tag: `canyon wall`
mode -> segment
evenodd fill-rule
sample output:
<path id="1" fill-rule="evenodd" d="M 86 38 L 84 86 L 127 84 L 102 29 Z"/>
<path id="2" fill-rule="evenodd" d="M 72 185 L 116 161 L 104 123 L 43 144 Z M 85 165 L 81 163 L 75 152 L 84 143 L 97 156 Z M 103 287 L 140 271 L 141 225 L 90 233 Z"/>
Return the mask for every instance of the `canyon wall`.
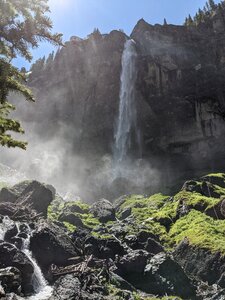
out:
<path id="1" fill-rule="evenodd" d="M 137 64 L 136 100 L 138 113 L 138 124 L 141 134 L 142 154 L 141 158 L 151 162 L 152 167 L 161 170 L 165 185 L 170 185 L 170 180 L 185 178 L 213 171 L 223 170 L 225 166 L 224 138 L 225 130 L 225 90 L 224 86 L 225 72 L 225 19 L 223 10 L 217 10 L 208 22 L 198 26 L 150 25 L 142 19 L 136 25 L 130 37 L 121 31 L 113 31 L 108 34 L 101 34 L 97 29 L 85 39 L 71 37 L 70 41 L 65 43 L 65 47 L 59 49 L 54 57 L 52 55 L 44 62 L 39 61 L 34 64 L 28 82 L 35 94 L 37 102 L 33 105 L 20 104 L 16 113 L 24 120 L 27 131 L 31 130 L 35 123 L 35 131 L 44 141 L 62 135 L 70 144 L 70 149 L 74 154 L 89 157 L 101 157 L 106 154 L 111 155 L 114 141 L 115 124 L 118 117 L 121 67 L 121 59 L 126 39 L 131 38 L 135 41 L 138 55 Z"/>

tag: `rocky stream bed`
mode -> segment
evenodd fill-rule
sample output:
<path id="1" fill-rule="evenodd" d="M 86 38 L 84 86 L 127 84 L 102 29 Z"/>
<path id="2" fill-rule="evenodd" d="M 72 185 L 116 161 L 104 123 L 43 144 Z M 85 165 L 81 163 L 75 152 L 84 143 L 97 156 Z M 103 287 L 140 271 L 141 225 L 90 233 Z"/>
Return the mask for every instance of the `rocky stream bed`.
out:
<path id="1" fill-rule="evenodd" d="M 136 195 L 124 195 L 112 203 L 104 198 L 91 205 L 77 200 L 66 201 L 60 197 L 52 186 L 33 181 L 25 181 L 10 187 L 3 183 L 0 192 L 0 299 L 9 299 L 50 300 L 57 299 L 93 300 L 114 299 L 140 300 L 161 299 L 225 299 L 225 173 L 207 175 L 197 180 L 187 181 L 176 195 L 170 196 L 159 194 L 150 196 Z"/>

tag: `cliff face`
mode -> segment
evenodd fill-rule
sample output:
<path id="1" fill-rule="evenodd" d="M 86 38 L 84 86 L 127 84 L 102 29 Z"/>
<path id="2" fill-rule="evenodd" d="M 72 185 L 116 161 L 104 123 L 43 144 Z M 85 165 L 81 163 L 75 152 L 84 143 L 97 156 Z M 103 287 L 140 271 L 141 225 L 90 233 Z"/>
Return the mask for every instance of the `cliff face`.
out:
<path id="1" fill-rule="evenodd" d="M 136 42 L 138 57 L 138 79 L 136 85 L 137 93 L 138 125 L 141 129 L 143 158 L 151 160 L 153 165 L 175 170 L 179 175 L 201 173 L 211 169 L 224 169 L 224 164 L 225 102 L 224 98 L 225 94 L 224 82 L 225 78 L 225 40 L 224 36 L 225 26 L 223 12 L 217 11 L 208 24 L 204 23 L 198 26 L 150 25 L 143 20 L 139 20 L 130 37 Z M 102 35 L 97 31 L 84 40 L 74 37 L 56 54 L 55 58 L 48 59 L 46 63 L 40 67 L 34 66 L 29 80 L 29 84 L 36 94 L 37 102 L 30 110 L 24 119 L 38 124 L 38 130 L 48 138 L 49 134 L 56 135 L 63 126 L 63 133 L 72 141 L 74 153 L 85 155 L 93 154 L 99 156 L 112 153 L 115 124 L 118 114 L 121 66 L 121 59 L 125 41 L 128 37 L 120 31 L 113 31 L 109 34 Z M 18 111 L 20 115 L 23 108 Z"/>

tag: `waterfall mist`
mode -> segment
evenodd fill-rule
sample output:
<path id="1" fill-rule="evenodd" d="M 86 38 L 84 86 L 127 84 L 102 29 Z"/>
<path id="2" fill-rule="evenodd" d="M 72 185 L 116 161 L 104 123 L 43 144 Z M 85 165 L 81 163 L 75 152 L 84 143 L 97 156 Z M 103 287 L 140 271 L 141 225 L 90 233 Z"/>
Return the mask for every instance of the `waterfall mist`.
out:
<path id="1" fill-rule="evenodd" d="M 84 201 L 93 202 L 102 197 L 112 200 L 123 194 L 142 193 L 154 193 L 160 181 L 160 173 L 152 167 L 150 160 L 144 160 L 140 155 L 140 130 L 138 124 L 138 97 L 136 91 L 137 69 L 137 55 L 135 42 L 131 40 L 125 40 L 123 46 L 120 64 L 120 77 L 118 89 L 118 99 L 114 99 L 119 108 L 110 115 L 111 124 L 115 124 L 114 132 L 109 136 L 103 136 L 91 126 L 87 130 L 85 126 L 90 121 L 86 115 L 88 109 L 89 101 L 94 102 L 100 107 L 99 112 L 103 114 L 101 105 L 108 108 L 108 103 L 98 103 L 98 98 L 92 99 L 93 88 L 85 94 L 84 102 L 76 98 L 76 88 L 69 90 L 68 97 L 74 100 L 70 103 L 66 97 L 65 101 L 61 101 L 67 91 L 65 85 L 56 86 L 53 93 L 48 92 L 42 99 L 37 92 L 36 103 L 26 103 L 21 99 L 16 99 L 17 110 L 13 113 L 13 117 L 22 121 L 25 132 L 23 139 L 28 141 L 28 146 L 26 151 L 18 149 L 1 149 L 0 163 L 7 165 L 21 173 L 10 171 L 12 176 L 3 177 L 0 173 L 0 182 L 5 181 L 11 184 L 27 179 L 34 179 L 54 185 L 60 194 L 71 200 L 81 197 Z M 108 143 L 108 149 L 99 153 L 95 148 L 96 144 L 81 147 L 83 138 L 86 134 L 98 136 L 100 141 L 100 149 L 104 143 Z M 89 116 L 99 119 L 92 112 Z M 74 79 L 75 87 L 78 79 Z M 90 59 L 90 53 L 85 60 Z M 73 85 L 72 78 L 69 85 Z M 96 79 L 101 83 L 102 79 Z M 82 114 L 78 113 L 80 108 Z"/>

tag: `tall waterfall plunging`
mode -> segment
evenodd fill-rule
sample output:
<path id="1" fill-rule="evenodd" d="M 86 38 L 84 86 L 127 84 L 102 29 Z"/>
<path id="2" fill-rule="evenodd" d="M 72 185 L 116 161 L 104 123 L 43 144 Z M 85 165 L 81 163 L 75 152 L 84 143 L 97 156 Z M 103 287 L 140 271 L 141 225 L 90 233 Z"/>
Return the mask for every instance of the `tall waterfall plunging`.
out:
<path id="1" fill-rule="evenodd" d="M 137 127 L 137 119 L 136 96 L 136 91 L 135 86 L 137 78 L 137 69 L 136 65 L 137 61 L 137 55 L 135 41 L 131 40 L 127 40 L 125 44 L 123 53 L 122 58 L 122 70 L 120 80 L 121 84 L 120 91 L 119 114 L 116 126 L 115 135 L 114 151 L 113 155 L 115 164 L 120 164 L 126 160 L 129 150 L 132 144 L 132 137 L 134 137 L 138 145 L 139 143 L 139 135 Z"/>

